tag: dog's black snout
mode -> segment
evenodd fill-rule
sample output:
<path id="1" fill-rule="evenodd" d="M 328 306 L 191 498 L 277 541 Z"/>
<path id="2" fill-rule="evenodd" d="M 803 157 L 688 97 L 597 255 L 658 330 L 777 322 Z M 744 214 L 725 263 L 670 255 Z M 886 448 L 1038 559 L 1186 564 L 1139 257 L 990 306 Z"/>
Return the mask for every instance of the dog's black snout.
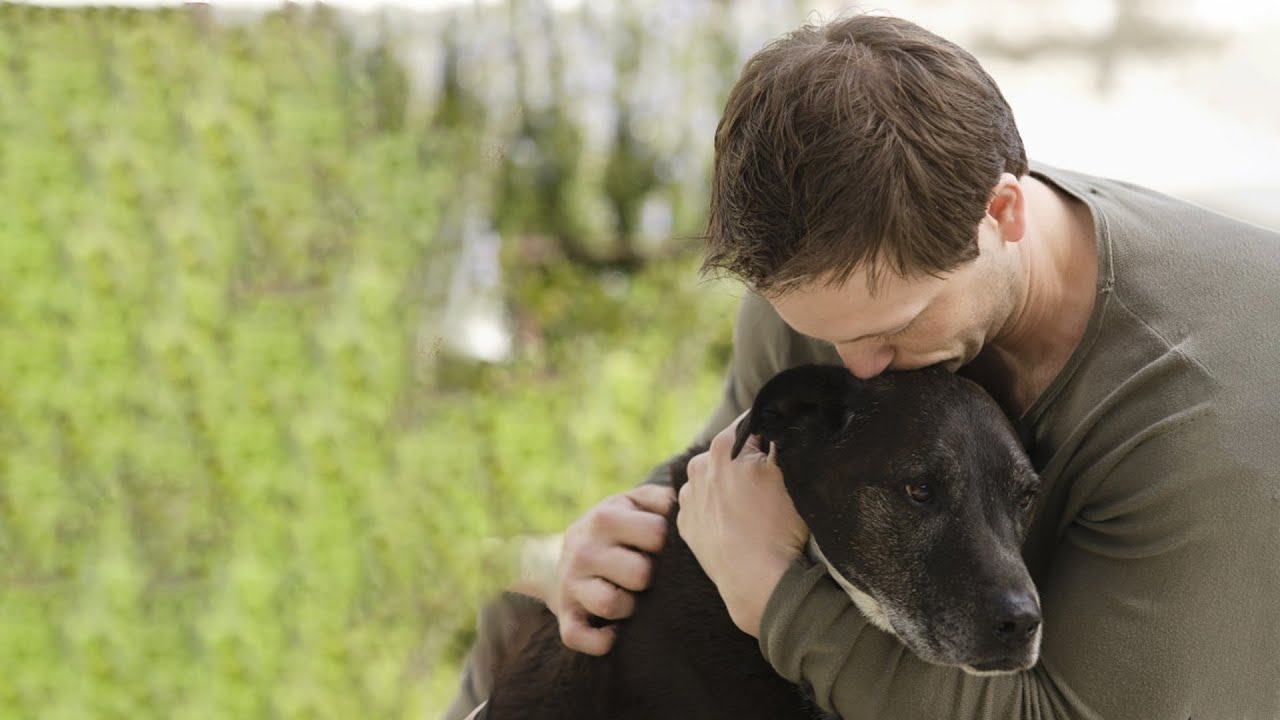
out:
<path id="1" fill-rule="evenodd" d="M 1027 642 L 1039 627 L 1042 619 L 1038 605 L 1028 592 L 1014 592 L 1004 595 L 998 604 L 993 629 L 996 636 L 1006 644 L 1017 645 Z"/>

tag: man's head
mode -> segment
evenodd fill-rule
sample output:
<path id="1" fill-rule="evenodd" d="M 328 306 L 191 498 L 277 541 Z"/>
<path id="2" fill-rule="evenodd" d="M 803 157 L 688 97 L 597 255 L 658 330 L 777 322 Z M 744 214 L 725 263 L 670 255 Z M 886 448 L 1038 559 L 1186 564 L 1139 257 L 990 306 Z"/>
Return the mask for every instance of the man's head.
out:
<path id="1" fill-rule="evenodd" d="M 1008 316 L 1012 286 L 1019 282 L 1018 258 L 1005 247 L 1024 233 L 1020 179 L 1028 172 L 1026 155 L 1009 106 L 992 79 L 967 51 L 907 21 L 861 14 L 820 27 L 807 26 L 780 39 L 751 58 L 730 94 L 716 137 L 716 154 L 704 270 L 721 269 L 740 277 L 768 299 L 796 330 L 836 344 L 850 369 L 866 378 L 886 368 L 912 368 L 940 362 L 952 368 L 970 359 Z M 817 297 L 835 292 L 844 308 L 862 307 L 868 320 L 834 328 L 817 318 L 810 304 L 829 308 L 835 297 Z M 926 342 L 869 345 L 838 341 L 891 336 L 905 323 Z"/>
<path id="2" fill-rule="evenodd" d="M 882 267 L 902 276 L 946 272 L 978 255 L 977 231 L 998 180 L 1007 172 L 1017 178 L 1027 173 L 1027 158 L 1010 109 L 995 83 L 969 52 L 905 20 L 860 14 L 821 27 L 806 26 L 779 39 L 750 59 L 730 94 L 716 136 L 706 267 L 724 269 L 743 278 L 762 294 L 776 294 L 818 278 L 839 285 L 858 267 L 867 267 L 874 282 Z"/>

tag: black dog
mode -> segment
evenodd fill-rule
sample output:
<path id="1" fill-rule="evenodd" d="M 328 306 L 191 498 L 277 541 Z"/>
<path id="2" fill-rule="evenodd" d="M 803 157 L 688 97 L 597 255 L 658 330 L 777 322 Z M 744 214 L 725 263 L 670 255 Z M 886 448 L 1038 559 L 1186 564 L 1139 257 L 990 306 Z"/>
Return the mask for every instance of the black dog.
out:
<path id="1" fill-rule="evenodd" d="M 863 382 L 839 366 L 807 366 L 784 371 L 766 384 L 740 426 L 732 453 L 735 458 L 752 433 L 776 448 L 775 458 L 796 508 L 811 530 L 810 550 L 875 625 L 895 635 L 922 659 L 980 674 L 1018 671 L 1033 666 L 1038 658 L 1040 627 L 1038 596 L 1019 554 L 1031 518 L 1040 483 L 1001 410 L 976 385 L 937 368 L 888 374 Z M 561 644 L 555 619 L 549 612 L 523 651 L 500 676 L 482 717 L 494 720 L 812 719 L 825 717 L 800 688 L 779 677 L 761 655 L 756 640 L 735 628 L 717 591 L 675 529 L 675 510 L 671 511 L 667 546 L 655 558 L 653 587 L 639 596 L 634 616 L 622 622 L 613 651 L 600 658 L 572 652 Z M 696 449 L 671 464 L 673 483 L 677 490 L 686 480 L 685 465 Z"/>

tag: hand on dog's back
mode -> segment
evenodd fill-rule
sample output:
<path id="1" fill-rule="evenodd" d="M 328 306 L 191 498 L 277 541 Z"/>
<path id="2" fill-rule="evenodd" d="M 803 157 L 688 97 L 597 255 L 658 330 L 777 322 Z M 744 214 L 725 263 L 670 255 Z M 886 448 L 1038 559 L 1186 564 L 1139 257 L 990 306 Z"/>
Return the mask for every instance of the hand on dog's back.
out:
<path id="1" fill-rule="evenodd" d="M 674 493 L 668 486 L 644 485 L 601 501 L 566 530 L 555 583 L 544 599 L 557 617 L 562 641 L 571 649 L 591 655 L 603 655 L 611 649 L 617 632 L 615 626 L 594 627 L 591 616 L 617 621 L 630 616 L 635 609 L 635 593 L 648 588 L 652 575 L 652 554 L 661 550 L 666 540 L 668 514 L 674 501 Z"/>

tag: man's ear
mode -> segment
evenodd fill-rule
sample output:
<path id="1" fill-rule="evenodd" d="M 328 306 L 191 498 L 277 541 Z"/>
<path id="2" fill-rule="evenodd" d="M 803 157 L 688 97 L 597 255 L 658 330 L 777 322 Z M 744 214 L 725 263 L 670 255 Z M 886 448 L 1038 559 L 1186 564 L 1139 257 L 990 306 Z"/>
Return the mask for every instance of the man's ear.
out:
<path id="1" fill-rule="evenodd" d="M 1003 173 L 993 188 L 987 208 L 987 214 L 995 223 L 1000 239 L 1006 242 L 1016 242 L 1022 239 L 1026 231 L 1025 196 L 1019 180 L 1012 173 Z"/>
<path id="2" fill-rule="evenodd" d="M 731 457 L 736 458 L 752 434 L 760 435 L 763 442 L 761 450 L 767 454 L 773 442 L 785 446 L 794 440 L 811 441 L 829 438 L 844 427 L 852 409 L 848 405 L 851 388 L 860 382 L 844 366 L 808 365 L 785 370 L 767 382 L 757 395 L 749 413 L 738 425 Z"/>

